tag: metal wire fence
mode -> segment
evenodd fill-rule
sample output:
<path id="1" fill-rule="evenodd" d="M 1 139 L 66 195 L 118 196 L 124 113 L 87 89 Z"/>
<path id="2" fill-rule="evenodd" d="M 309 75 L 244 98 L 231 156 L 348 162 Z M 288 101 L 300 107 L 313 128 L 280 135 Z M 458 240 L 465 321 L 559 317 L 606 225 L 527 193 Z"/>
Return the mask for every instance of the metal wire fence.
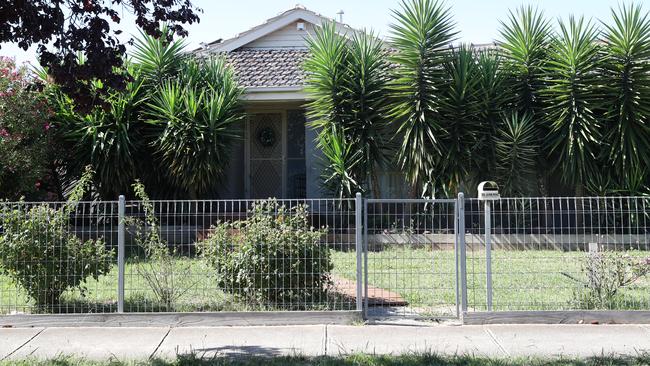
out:
<path id="1" fill-rule="evenodd" d="M 474 199 L 412 200 L 358 199 L 263 200 L 131 201 L 56 203 L 0 202 L 0 314 L 29 313 L 72 313 L 232 311 L 365 310 L 368 317 L 456 317 L 464 311 L 551 310 L 650 310 L 650 197 L 557 198 L 508 198 L 487 202 Z"/>
<path id="2" fill-rule="evenodd" d="M 0 206 L 0 302 L 0 314 L 27 313 L 150 312 L 304 310 L 357 310 L 356 257 L 357 236 L 355 199 L 309 199 L 255 201 L 249 200 L 80 202 L 74 205 L 63 203 L 5 203 Z"/>
<path id="3" fill-rule="evenodd" d="M 354 310 L 356 306 L 354 279 L 357 268 L 334 266 L 333 253 L 342 253 L 355 258 L 355 200 L 314 199 L 310 200 L 234 201 L 130 201 L 126 207 L 127 225 L 125 284 L 125 302 L 127 311 L 250 311 L 273 310 Z M 159 235 L 151 235 L 156 225 Z"/>
<path id="4" fill-rule="evenodd" d="M 74 205 L 62 202 L 43 203 L 35 202 L 5 202 L 0 204 L 0 314 L 21 313 L 65 313 L 110 312 L 117 310 L 117 242 L 118 202 L 81 202 Z"/>
<path id="5" fill-rule="evenodd" d="M 482 201 L 471 199 L 465 201 L 466 250 L 468 311 L 547 310 L 650 310 L 650 197 L 566 197 L 561 198 L 506 198 L 494 201 Z"/>

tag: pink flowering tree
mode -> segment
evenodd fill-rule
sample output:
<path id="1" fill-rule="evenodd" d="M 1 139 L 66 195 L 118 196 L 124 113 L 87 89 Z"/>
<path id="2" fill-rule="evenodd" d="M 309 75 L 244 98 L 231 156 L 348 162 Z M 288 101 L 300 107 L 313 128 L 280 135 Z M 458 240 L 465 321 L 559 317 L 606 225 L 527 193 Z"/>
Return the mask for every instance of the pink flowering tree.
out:
<path id="1" fill-rule="evenodd" d="M 42 91 L 43 85 L 38 83 L 27 67 L 16 65 L 13 59 L 5 57 L 0 57 L 0 199 L 16 200 L 22 197 L 29 199 L 45 199 L 51 191 L 51 170 L 53 159 L 52 137 L 53 133 L 53 126 L 50 121 L 53 112 L 49 106 L 48 98 Z"/>

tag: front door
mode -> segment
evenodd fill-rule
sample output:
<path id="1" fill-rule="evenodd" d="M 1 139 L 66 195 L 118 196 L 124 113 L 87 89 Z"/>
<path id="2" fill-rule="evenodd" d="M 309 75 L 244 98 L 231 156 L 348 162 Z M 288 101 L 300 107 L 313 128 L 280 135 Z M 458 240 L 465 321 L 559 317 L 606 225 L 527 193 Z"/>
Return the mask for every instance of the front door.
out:
<path id="1" fill-rule="evenodd" d="M 304 110 L 300 109 L 287 109 L 289 110 L 271 111 L 262 110 L 249 114 L 247 133 L 246 191 L 248 198 L 257 199 L 275 198 L 294 199 L 306 198 L 305 133 L 306 120 Z"/>
<path id="2" fill-rule="evenodd" d="M 284 173 L 283 162 L 284 150 L 283 113 L 257 113 L 250 115 L 248 143 L 249 153 L 249 178 L 248 189 L 249 197 L 255 199 L 263 199 L 272 197 L 283 198 L 283 192 Z"/>

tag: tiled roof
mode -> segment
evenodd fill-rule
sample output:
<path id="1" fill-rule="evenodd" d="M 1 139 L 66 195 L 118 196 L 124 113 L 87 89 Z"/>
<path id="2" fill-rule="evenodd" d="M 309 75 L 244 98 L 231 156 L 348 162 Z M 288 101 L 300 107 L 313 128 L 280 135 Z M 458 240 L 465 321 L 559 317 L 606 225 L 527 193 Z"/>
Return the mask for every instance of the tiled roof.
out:
<path id="1" fill-rule="evenodd" d="M 227 60 L 235 69 L 240 85 L 247 88 L 254 87 L 278 87 L 303 86 L 305 82 L 305 73 L 302 68 L 302 64 L 308 55 L 307 49 L 288 49 L 242 49 L 231 52 L 225 53 Z"/>
<path id="2" fill-rule="evenodd" d="M 267 87 L 301 87 L 305 85 L 305 72 L 301 65 L 308 56 L 309 52 L 307 49 L 287 48 L 280 48 L 278 49 L 239 49 L 235 51 L 222 53 L 235 70 L 239 81 L 240 85 L 246 88 Z M 485 50 L 498 49 L 498 46 L 494 44 L 483 44 L 479 45 L 470 45 L 477 50 Z"/>

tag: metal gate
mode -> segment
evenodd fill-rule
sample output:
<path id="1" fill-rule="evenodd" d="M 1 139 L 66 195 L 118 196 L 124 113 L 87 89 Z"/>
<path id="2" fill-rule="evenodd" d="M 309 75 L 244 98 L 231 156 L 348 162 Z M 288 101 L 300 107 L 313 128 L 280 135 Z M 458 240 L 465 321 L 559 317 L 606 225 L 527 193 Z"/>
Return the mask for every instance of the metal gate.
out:
<path id="1" fill-rule="evenodd" d="M 364 271 L 364 311 L 367 318 L 405 317 L 412 318 L 451 318 L 458 317 L 460 300 L 459 283 L 459 247 L 456 234 L 458 223 L 458 205 L 456 199 L 365 199 L 364 204 L 364 231 L 363 235 Z"/>

